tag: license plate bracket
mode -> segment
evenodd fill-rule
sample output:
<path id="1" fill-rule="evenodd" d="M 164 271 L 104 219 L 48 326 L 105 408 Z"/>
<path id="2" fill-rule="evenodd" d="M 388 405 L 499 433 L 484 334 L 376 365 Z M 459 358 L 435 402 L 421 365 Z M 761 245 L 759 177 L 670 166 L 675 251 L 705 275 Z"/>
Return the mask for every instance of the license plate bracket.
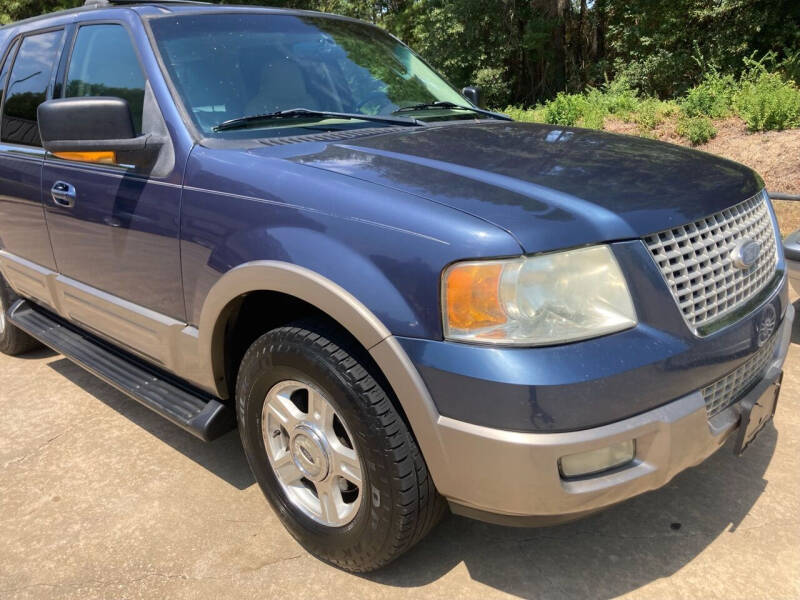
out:
<path id="1" fill-rule="evenodd" d="M 783 372 L 776 381 L 776 382 L 765 389 L 757 399 L 743 400 L 740 405 L 741 409 L 741 417 L 734 453 L 739 457 L 743 453 L 774 416 L 781 387 Z"/>

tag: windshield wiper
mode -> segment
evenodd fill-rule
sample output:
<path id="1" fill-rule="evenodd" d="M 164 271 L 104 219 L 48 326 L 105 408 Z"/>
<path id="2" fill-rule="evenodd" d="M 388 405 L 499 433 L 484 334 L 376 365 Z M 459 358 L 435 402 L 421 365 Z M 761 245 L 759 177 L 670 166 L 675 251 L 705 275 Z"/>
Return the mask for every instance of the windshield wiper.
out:
<path id="1" fill-rule="evenodd" d="M 493 117 L 493 118 L 502 120 L 513 121 L 512 118 L 504 114 L 491 111 L 470 106 L 462 105 L 446 101 L 436 101 L 438 102 L 416 104 L 403 107 L 396 110 L 391 114 L 396 114 L 404 112 L 410 112 L 422 110 L 439 109 L 464 110 Z"/>
<path id="2" fill-rule="evenodd" d="M 303 108 L 294 108 L 270 113 L 241 117 L 225 121 L 212 128 L 215 132 L 245 128 L 256 122 L 277 119 L 306 118 L 334 118 L 360 120 L 411 126 L 423 125 L 423 123 L 413 118 L 390 116 L 367 115 L 358 113 L 347 113 L 327 111 L 321 111 Z"/>

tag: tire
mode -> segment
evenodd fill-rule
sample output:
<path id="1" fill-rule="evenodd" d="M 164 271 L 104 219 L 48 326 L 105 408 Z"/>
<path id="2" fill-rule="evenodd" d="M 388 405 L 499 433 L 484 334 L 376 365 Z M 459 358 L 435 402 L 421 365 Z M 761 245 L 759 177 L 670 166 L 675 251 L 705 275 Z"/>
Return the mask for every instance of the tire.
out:
<path id="1" fill-rule="evenodd" d="M 6 313 L 19 298 L 7 284 L 4 279 L 0 275 L 0 353 L 12 356 L 20 355 L 41 347 L 40 343 L 29 335 L 12 324 L 7 318 Z"/>
<path id="2" fill-rule="evenodd" d="M 446 513 L 446 504 L 435 488 L 414 438 L 384 389 L 369 372 L 367 360 L 359 359 L 360 349 L 348 343 L 345 336 L 321 324 L 306 321 L 272 330 L 253 343 L 242 360 L 237 381 L 236 412 L 243 447 L 254 476 L 284 525 L 300 544 L 318 558 L 351 572 L 369 572 L 388 564 L 423 538 Z M 313 406 L 324 406 L 323 400 L 333 409 L 333 427 L 320 425 L 326 432 L 310 444 L 303 424 L 326 421 Z M 357 468 L 335 466 L 349 462 L 337 458 L 350 442 L 361 470 L 358 478 L 350 475 Z M 329 465 L 325 481 L 312 481 L 304 476 L 320 478 L 319 464 Z M 305 479 L 297 480 L 296 468 Z M 326 434 L 330 442 L 320 443 Z M 336 475 L 345 471 L 347 479 Z"/>

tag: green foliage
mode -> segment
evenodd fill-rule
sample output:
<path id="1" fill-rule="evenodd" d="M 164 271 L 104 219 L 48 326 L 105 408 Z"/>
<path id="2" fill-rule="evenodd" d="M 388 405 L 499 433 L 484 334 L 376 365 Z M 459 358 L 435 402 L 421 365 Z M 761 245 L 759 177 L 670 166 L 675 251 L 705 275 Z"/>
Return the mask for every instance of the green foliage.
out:
<path id="1" fill-rule="evenodd" d="M 632 87 L 627 79 L 623 77 L 618 77 L 613 80 L 604 84 L 602 88 L 602 93 L 597 94 L 596 90 L 589 90 L 589 98 L 594 98 L 605 107 L 607 113 L 623 117 L 637 110 L 639 103 L 638 92 Z"/>
<path id="2" fill-rule="evenodd" d="M 606 85 L 601 89 L 593 88 L 583 94 L 558 94 L 555 99 L 531 109 L 508 106 L 503 112 L 515 119 L 524 122 L 541 122 L 565 126 L 577 126 L 602 130 L 607 116 L 614 116 L 637 124 L 640 135 L 652 137 L 655 129 L 669 118 L 678 118 L 676 130 L 678 134 L 686 138 L 694 145 L 705 143 L 716 135 L 717 131 L 711 119 L 704 115 L 690 115 L 682 110 L 682 103 L 675 101 L 663 101 L 653 97 L 639 98 L 624 82 L 616 81 Z"/>
<path id="3" fill-rule="evenodd" d="M 626 80 L 619 78 L 607 83 L 601 88 L 591 88 L 582 94 L 559 93 L 556 98 L 533 109 L 526 109 L 510 106 L 503 111 L 516 120 L 527 122 L 543 122 L 565 126 L 578 126 L 597 129 L 603 129 L 606 117 L 613 116 L 638 125 L 640 135 L 649 135 L 666 120 L 677 116 L 676 132 L 694 145 L 702 144 L 713 138 L 717 132 L 712 119 L 723 118 L 736 114 L 746 121 L 751 130 L 783 129 L 800 126 L 800 88 L 791 81 L 787 81 L 776 71 L 768 71 L 767 64 L 776 65 L 768 56 L 758 61 L 746 59 L 747 68 L 739 81 L 728 75 L 711 72 L 682 99 L 665 101 L 652 97 L 639 97 Z"/>
<path id="4" fill-rule="evenodd" d="M 512 106 L 508 106 L 501 111 L 501 112 L 520 122 L 529 122 L 542 123 L 546 122 L 546 109 L 542 106 L 538 106 L 534 108 L 528 109 Z"/>
<path id="5" fill-rule="evenodd" d="M 606 116 L 613 115 L 625 118 L 638 110 L 640 101 L 635 90 L 631 89 L 626 81 L 618 79 L 607 83 L 600 89 L 596 88 L 591 88 L 583 94 L 572 94 L 560 93 L 551 101 L 543 104 L 544 120 L 549 123 L 568 126 L 576 125 L 588 128 L 597 129 L 603 128 Z"/>
<path id="6" fill-rule="evenodd" d="M 691 62 L 684 57 L 669 52 L 662 48 L 654 48 L 649 52 L 639 57 L 637 52 L 634 56 L 616 57 L 613 62 L 614 69 L 618 76 L 627 81 L 636 89 L 647 95 L 658 95 L 666 97 L 672 97 L 676 95 L 682 86 L 681 77 L 695 78 L 696 74 L 691 67 Z"/>
<path id="7" fill-rule="evenodd" d="M 567 94 L 560 92 L 555 99 L 545 105 L 545 119 L 547 123 L 566 126 L 572 126 L 577 125 L 579 119 L 583 116 L 587 103 L 586 99 L 583 95 L 575 94 Z"/>
<path id="8" fill-rule="evenodd" d="M 616 0 L 609 2 L 607 18 L 608 59 L 613 65 L 617 75 L 624 75 L 642 94 L 676 98 L 702 81 L 704 76 L 715 69 L 722 75 L 738 75 L 744 59 L 754 54 L 761 56 L 773 50 L 781 60 L 788 57 L 800 47 L 800 2 L 795 0 Z"/>
<path id="9" fill-rule="evenodd" d="M 707 116 L 696 116 L 692 117 L 683 115 L 678 121 L 676 130 L 678 134 L 688 139 L 692 145 L 696 145 L 708 142 L 711 139 L 716 136 L 717 130 L 712 121 Z"/>
<path id="10" fill-rule="evenodd" d="M 607 114 L 607 110 L 600 104 L 591 103 L 588 99 L 584 106 L 582 116 L 578 124 L 583 127 L 591 129 L 603 129 L 605 122 L 605 118 Z"/>
<path id="11" fill-rule="evenodd" d="M 711 118 L 723 118 L 728 116 L 732 113 L 735 96 L 738 90 L 738 82 L 730 75 L 721 75 L 715 71 L 711 71 L 704 78 L 700 84 L 689 90 L 681 105 L 684 112 L 691 117 L 704 115 Z"/>
<path id="12" fill-rule="evenodd" d="M 752 77 L 746 79 L 746 89 L 739 90 L 737 79 L 744 63 L 754 56 L 768 57 L 758 64 L 800 85 L 800 0 L 556 0 L 390 0 L 215 0 L 220 2 L 291 7 L 343 14 L 375 23 L 403 39 L 459 88 L 473 84 L 481 85 L 489 105 L 535 106 L 555 99 L 555 104 L 544 109 L 549 120 L 599 128 L 608 114 L 637 122 L 643 130 L 651 130 L 662 118 L 662 108 L 652 102 L 641 107 L 642 98 L 684 98 L 681 104 L 686 116 L 719 118 L 738 111 L 756 128 L 781 126 L 793 122 L 794 92 L 773 78 L 758 82 Z M 84 0 L 0 0 L 0 24 L 82 4 Z M 774 90 L 778 97 L 771 102 L 764 90 Z"/>
<path id="13" fill-rule="evenodd" d="M 791 82 L 785 81 L 779 74 L 763 71 L 756 76 L 749 78 L 742 83 L 742 87 L 736 98 L 736 107 L 739 114 L 746 122 L 749 128 L 753 131 L 780 130 L 792 127 L 800 126 L 800 89 Z"/>
<path id="14" fill-rule="evenodd" d="M 676 114 L 679 109 L 677 103 L 670 101 L 662 101 L 655 98 L 648 98 L 640 102 L 633 119 L 639 127 L 640 131 L 647 132 L 652 131 L 664 122 L 666 118 Z"/>
<path id="15" fill-rule="evenodd" d="M 800 47 L 793 50 L 789 49 L 785 49 L 786 57 L 779 63 L 778 67 L 785 79 L 793 81 L 796 84 L 800 85 Z"/>
<path id="16" fill-rule="evenodd" d="M 83 0 L 3 0 L 0 3 L 0 25 L 4 25 L 19 20 L 58 10 L 77 7 L 83 4 Z"/>
<path id="17" fill-rule="evenodd" d="M 504 69 L 496 67 L 484 67 L 478 69 L 473 76 L 474 83 L 480 87 L 485 97 L 492 100 L 495 103 L 501 104 L 507 101 L 512 96 L 511 85 Z"/>

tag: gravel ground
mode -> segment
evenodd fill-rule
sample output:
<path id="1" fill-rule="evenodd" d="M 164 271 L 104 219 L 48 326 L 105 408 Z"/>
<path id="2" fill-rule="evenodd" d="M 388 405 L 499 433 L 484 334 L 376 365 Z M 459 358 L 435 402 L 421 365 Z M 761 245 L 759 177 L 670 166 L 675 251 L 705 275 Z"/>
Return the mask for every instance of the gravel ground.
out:
<path id="1" fill-rule="evenodd" d="M 500 598 L 654 598 L 795 599 L 800 597 L 800 480 L 800 320 L 795 325 L 778 414 L 743 458 L 734 458 L 728 445 L 701 465 L 678 476 L 669 485 L 577 523 L 544 529 L 508 529 L 449 516 L 419 547 L 383 571 L 364 577 L 349 575 L 312 558 L 286 533 L 254 484 L 235 431 L 210 445 L 196 440 L 56 354 L 46 351 L 15 359 L 0 356 L 0 493 L 0 598 L 337 598 Z"/>

